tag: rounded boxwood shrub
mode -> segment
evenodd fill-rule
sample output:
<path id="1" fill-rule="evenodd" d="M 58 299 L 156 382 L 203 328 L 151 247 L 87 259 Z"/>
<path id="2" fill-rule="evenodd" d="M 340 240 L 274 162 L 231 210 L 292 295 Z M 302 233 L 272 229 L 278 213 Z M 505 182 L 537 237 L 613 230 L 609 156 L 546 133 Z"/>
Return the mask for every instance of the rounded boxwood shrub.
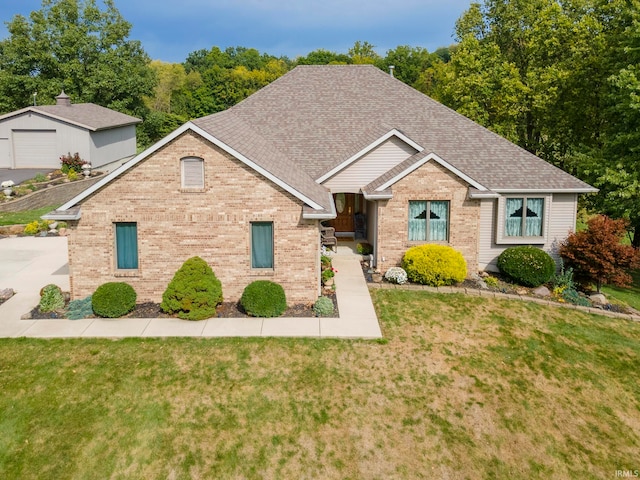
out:
<path id="1" fill-rule="evenodd" d="M 221 283 L 209 265 L 201 258 L 197 256 L 187 260 L 175 274 L 162 296 L 162 302 L 160 306 L 163 311 L 170 314 L 176 314 L 180 318 L 190 320 L 201 320 L 215 316 L 216 308 L 223 300 Z"/>
<path id="2" fill-rule="evenodd" d="M 402 263 L 402 268 L 406 271 L 408 278 L 413 282 L 433 286 L 440 286 L 451 285 L 462 281 L 466 278 L 467 272 L 467 267 L 466 262 L 461 253 L 451 247 L 442 245 L 430 244 L 426 244 L 413 247 L 407 250 L 404 255 Z"/>
<path id="3" fill-rule="evenodd" d="M 251 283 L 244 290 L 240 300 L 240 304 L 247 314 L 256 317 L 278 317 L 287 309 L 285 293 L 281 285 L 267 280 L 259 280 Z"/>
<path id="4" fill-rule="evenodd" d="M 321 317 L 327 317 L 333 315 L 334 311 L 334 306 L 333 302 L 330 298 L 322 296 L 317 299 L 313 306 L 313 310 L 316 316 Z"/>
<path id="5" fill-rule="evenodd" d="M 538 248 L 531 246 L 519 246 L 508 248 L 501 253 L 498 258 L 497 265 L 500 271 L 518 284 L 529 287 L 537 287 L 549 281 L 554 274 L 556 269 L 556 265 L 553 259 L 548 253 Z"/>
<path id="6" fill-rule="evenodd" d="M 42 288 L 40 293 L 41 297 L 39 304 L 39 310 L 42 312 L 52 312 L 63 308 L 65 304 L 64 296 L 59 286 L 53 284 L 49 284 Z"/>
<path id="7" fill-rule="evenodd" d="M 93 312 L 100 317 L 111 318 L 118 318 L 132 311 L 135 307 L 137 295 L 132 286 L 124 282 L 109 282 L 99 286 L 91 297 L 91 301 Z"/>

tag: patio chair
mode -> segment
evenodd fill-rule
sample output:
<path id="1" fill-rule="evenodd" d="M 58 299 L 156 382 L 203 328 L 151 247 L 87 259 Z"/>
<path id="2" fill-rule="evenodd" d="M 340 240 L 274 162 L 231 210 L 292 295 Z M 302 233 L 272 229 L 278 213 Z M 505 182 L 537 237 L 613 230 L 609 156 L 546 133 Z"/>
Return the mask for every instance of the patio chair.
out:
<path id="1" fill-rule="evenodd" d="M 321 226 L 321 237 L 322 245 L 328 247 L 333 251 L 335 246 L 337 251 L 337 239 L 335 235 L 335 228 L 331 227 Z"/>

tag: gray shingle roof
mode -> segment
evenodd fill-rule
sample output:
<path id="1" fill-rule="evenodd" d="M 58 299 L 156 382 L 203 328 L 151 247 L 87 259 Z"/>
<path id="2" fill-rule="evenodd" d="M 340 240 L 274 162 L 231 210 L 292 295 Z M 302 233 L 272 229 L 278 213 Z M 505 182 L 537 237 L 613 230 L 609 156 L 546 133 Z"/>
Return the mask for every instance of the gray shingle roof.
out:
<path id="1" fill-rule="evenodd" d="M 312 188 L 303 172 L 315 180 L 342 163 L 394 127 L 422 146 L 426 153 L 433 153 L 477 182 L 492 190 L 589 190 L 588 185 L 401 82 L 375 67 L 368 65 L 299 66 L 227 111 L 193 121 L 216 137 L 225 136 L 232 147 L 270 169 L 273 173 L 290 179 L 297 188 Z"/>
<path id="2" fill-rule="evenodd" d="M 109 109 L 95 104 L 87 103 L 82 104 L 60 105 L 43 105 L 33 106 L 1 116 L 0 120 L 21 114 L 29 111 L 36 112 L 69 123 L 76 125 L 91 131 L 96 131 L 136 124 L 142 122 L 138 118 Z"/>

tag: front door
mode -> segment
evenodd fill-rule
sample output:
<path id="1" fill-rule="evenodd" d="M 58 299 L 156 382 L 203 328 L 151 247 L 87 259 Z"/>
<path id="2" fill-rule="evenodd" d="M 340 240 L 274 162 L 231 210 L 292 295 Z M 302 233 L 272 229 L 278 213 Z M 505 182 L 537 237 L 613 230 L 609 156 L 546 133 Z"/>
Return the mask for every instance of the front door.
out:
<path id="1" fill-rule="evenodd" d="M 355 194 L 351 193 L 339 193 L 334 195 L 334 200 L 338 217 L 332 222 L 336 232 L 354 232 L 354 216 Z"/>

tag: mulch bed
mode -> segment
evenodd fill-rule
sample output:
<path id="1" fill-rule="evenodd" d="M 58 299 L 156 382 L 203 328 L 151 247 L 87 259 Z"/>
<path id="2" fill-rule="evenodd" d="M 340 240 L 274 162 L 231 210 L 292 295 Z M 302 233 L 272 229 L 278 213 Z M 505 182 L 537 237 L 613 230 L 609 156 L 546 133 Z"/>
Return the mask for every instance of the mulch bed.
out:
<path id="1" fill-rule="evenodd" d="M 162 311 L 158 303 L 149 302 L 137 304 L 134 310 L 121 318 L 177 318 L 176 316 L 167 314 Z M 245 318 L 249 317 L 238 303 L 228 302 L 224 302 L 216 308 L 216 316 L 219 318 Z M 312 308 L 313 304 L 296 304 L 288 307 L 280 317 L 291 317 L 295 318 L 312 317 L 316 316 Z M 66 318 L 64 312 L 40 312 L 37 306 L 30 313 L 30 319 L 57 319 Z M 333 301 L 335 309 L 335 317 L 339 316 L 337 304 L 337 300 L 335 292 L 324 294 Z M 96 318 L 94 315 L 87 318 Z"/>

